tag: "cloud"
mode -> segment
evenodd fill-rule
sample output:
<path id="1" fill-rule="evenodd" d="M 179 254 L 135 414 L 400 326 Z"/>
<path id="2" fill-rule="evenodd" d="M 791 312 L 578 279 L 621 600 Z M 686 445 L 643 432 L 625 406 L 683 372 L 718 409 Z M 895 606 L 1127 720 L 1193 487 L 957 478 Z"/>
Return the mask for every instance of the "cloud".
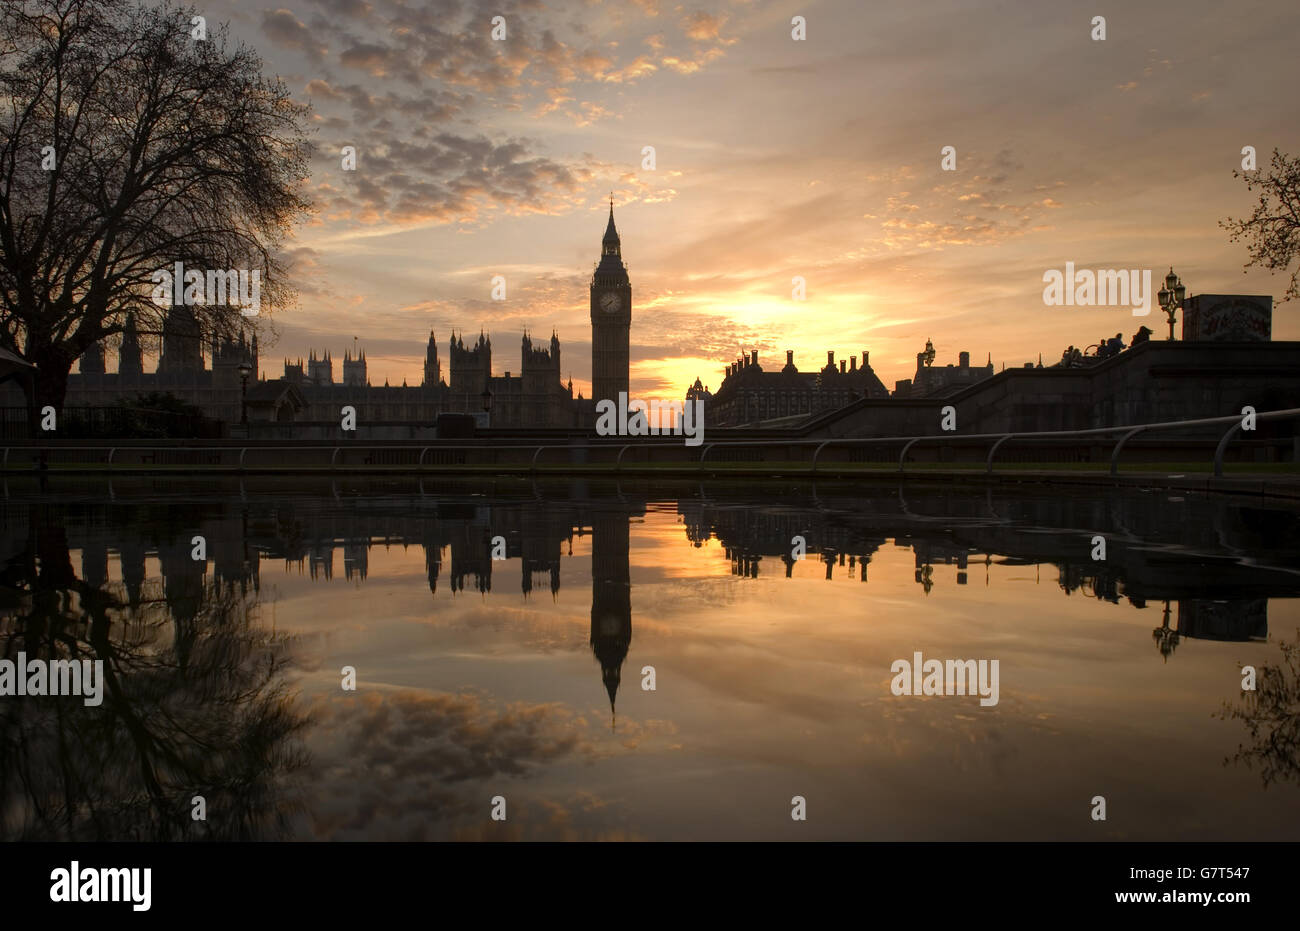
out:
<path id="1" fill-rule="evenodd" d="M 726 20 L 725 16 L 716 16 L 703 12 L 695 12 L 684 17 L 681 23 L 681 27 L 686 36 L 696 41 L 710 41 L 719 39 L 720 30 Z"/>
<path id="2" fill-rule="evenodd" d="M 326 46 L 320 42 L 304 23 L 297 19 L 291 11 L 282 8 L 272 11 L 264 11 L 262 19 L 262 31 L 273 43 L 281 47 L 301 51 L 314 62 L 322 59 L 326 52 Z"/>

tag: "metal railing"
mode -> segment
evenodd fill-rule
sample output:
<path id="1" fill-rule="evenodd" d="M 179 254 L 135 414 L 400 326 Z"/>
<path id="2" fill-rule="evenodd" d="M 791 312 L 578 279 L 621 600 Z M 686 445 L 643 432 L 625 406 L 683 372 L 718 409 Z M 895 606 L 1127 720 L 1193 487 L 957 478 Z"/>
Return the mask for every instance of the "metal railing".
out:
<path id="1" fill-rule="evenodd" d="M 964 434 L 949 433 L 916 437 L 836 438 L 820 441 L 769 441 L 709 444 L 700 458 L 702 463 L 710 448 L 729 445 L 748 446 L 792 446 L 818 442 L 809 471 L 815 474 L 821 451 L 829 445 L 864 445 L 903 444 L 898 461 L 898 471 L 904 471 L 907 454 L 917 443 L 994 440 L 985 461 L 985 472 L 992 473 L 995 456 L 1002 445 L 1011 440 L 1068 439 L 1121 435 L 1111 453 L 1109 473 L 1117 475 L 1119 454 L 1130 439 L 1142 433 L 1231 424 L 1217 445 L 1214 460 L 1214 475 L 1222 478 L 1224 453 L 1231 438 L 1241 431 L 1245 418 L 1242 414 L 1220 417 L 1127 426 L 1058 431 L 1026 431 L 980 434 Z M 1300 409 L 1287 409 L 1278 411 L 1254 413 L 1255 422 L 1300 418 Z"/>
<path id="2" fill-rule="evenodd" d="M 992 473 L 997 452 L 1009 441 L 1060 440 L 1118 436 L 1109 459 L 1109 474 L 1117 475 L 1120 454 L 1130 440 L 1144 433 L 1230 425 L 1218 441 L 1214 456 L 1214 476 L 1222 477 L 1224 454 L 1231 440 L 1241 432 L 1245 418 L 1241 414 L 1220 417 L 1116 427 L 1057 431 L 1024 431 L 978 434 L 949 433 L 909 437 L 851 437 L 807 440 L 793 439 L 719 441 L 703 445 L 694 469 L 704 472 L 710 452 L 716 449 L 813 448 L 808 474 L 816 475 L 822 451 L 830 446 L 861 447 L 903 444 L 897 462 L 897 471 L 904 472 L 908 454 L 917 444 L 991 442 L 985 461 L 985 473 Z M 104 462 L 111 470 L 118 450 L 137 450 L 158 452 L 219 454 L 239 449 L 236 470 L 245 471 L 248 451 L 277 452 L 331 451 L 329 469 L 340 469 L 339 454 L 352 448 L 370 453 L 396 450 L 419 454 L 413 463 L 392 463 L 424 470 L 426 457 L 432 449 L 440 452 L 502 450 L 532 451 L 526 471 L 536 473 L 543 453 L 549 450 L 618 450 L 613 464 L 615 473 L 624 469 L 624 455 L 631 449 L 664 450 L 665 443 L 609 443 L 594 445 L 575 445 L 571 443 L 443 444 L 374 445 L 358 441 L 354 444 L 304 442 L 296 445 L 261 445 L 227 444 L 198 446 L 133 444 L 113 446 L 45 446 L 33 444 L 15 448 L 37 451 L 91 451 L 108 454 Z M 1300 408 L 1254 413 L 1255 422 L 1300 418 Z M 0 468 L 7 467 L 12 446 L 5 445 Z M 500 463 L 482 463 L 486 468 Z"/>

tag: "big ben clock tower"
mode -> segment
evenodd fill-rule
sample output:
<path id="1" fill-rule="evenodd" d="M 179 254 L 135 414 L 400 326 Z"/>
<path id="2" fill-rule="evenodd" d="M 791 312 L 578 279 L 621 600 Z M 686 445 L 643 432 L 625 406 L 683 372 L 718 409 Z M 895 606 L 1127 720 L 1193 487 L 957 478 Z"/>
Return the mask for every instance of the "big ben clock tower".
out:
<path id="1" fill-rule="evenodd" d="M 629 343 L 631 312 L 631 289 L 627 270 L 621 258 L 621 243 L 614 223 L 612 197 L 609 220 L 602 242 L 601 257 L 591 280 L 592 360 L 593 400 L 609 399 L 617 404 L 619 393 L 629 391 Z"/>

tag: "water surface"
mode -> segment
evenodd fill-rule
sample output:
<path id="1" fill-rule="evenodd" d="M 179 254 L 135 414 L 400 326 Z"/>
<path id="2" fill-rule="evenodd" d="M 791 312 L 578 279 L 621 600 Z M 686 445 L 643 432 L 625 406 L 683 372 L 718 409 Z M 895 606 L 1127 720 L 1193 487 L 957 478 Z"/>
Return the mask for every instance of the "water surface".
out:
<path id="1" fill-rule="evenodd" d="M 111 687 L 99 709 L 72 698 L 0 698 L 0 835 L 7 839 L 259 838 L 334 839 L 1113 839 L 1200 840 L 1295 839 L 1300 821 L 1300 685 L 1300 514 L 1275 503 L 1158 492 L 927 489 L 910 484 L 496 482 L 362 479 L 158 480 L 53 479 L 43 487 L 9 480 L 0 510 L 0 651 L 105 659 Z M 894 696 L 890 664 L 920 652 L 927 658 L 999 660 L 999 703 L 987 708 L 974 696 Z M 1242 665 L 1258 669 L 1259 690 L 1242 692 Z M 806 799 L 807 821 L 791 820 L 792 797 Z M 207 821 L 191 819 L 194 796 L 205 798 Z M 1094 796 L 1106 798 L 1106 821 L 1092 819 Z M 506 821 L 490 819 L 496 796 L 505 798 Z M 356 690 L 342 689 L 344 666 L 355 669 Z M 1092 559 L 1098 534 L 1106 539 L 1106 559 Z"/>

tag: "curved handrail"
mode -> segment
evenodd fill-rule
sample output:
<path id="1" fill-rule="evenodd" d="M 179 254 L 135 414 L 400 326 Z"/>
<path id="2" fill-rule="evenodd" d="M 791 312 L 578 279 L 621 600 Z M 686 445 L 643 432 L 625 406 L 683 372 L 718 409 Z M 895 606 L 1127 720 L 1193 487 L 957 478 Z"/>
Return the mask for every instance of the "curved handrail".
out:
<path id="1" fill-rule="evenodd" d="M 926 437 L 917 437 L 909 440 L 904 446 L 900 454 L 898 466 L 898 471 L 903 473 L 904 469 L 905 458 L 911 447 Z"/>
<path id="2" fill-rule="evenodd" d="M 816 449 L 813 454 L 810 472 L 811 474 L 815 474 L 817 469 L 818 459 L 822 450 L 827 445 L 833 441 L 832 439 L 828 439 L 820 444 Z"/>
<path id="3" fill-rule="evenodd" d="M 1109 471 L 1111 475 L 1117 475 L 1119 454 L 1129 439 L 1146 430 L 1146 426 L 1139 426 L 1128 431 L 1120 438 L 1113 450 L 1111 455 Z"/>
<path id="4" fill-rule="evenodd" d="M 1238 420 L 1223 436 L 1218 443 L 1215 454 L 1214 463 L 1214 476 L 1219 479 L 1223 474 L 1223 458 L 1226 447 L 1232 437 L 1242 429 L 1242 421 Z"/>
<path id="5" fill-rule="evenodd" d="M 992 445 L 986 460 L 986 473 L 992 473 L 993 461 L 997 450 L 1008 440 L 1014 437 L 1015 434 L 1005 434 Z"/>

